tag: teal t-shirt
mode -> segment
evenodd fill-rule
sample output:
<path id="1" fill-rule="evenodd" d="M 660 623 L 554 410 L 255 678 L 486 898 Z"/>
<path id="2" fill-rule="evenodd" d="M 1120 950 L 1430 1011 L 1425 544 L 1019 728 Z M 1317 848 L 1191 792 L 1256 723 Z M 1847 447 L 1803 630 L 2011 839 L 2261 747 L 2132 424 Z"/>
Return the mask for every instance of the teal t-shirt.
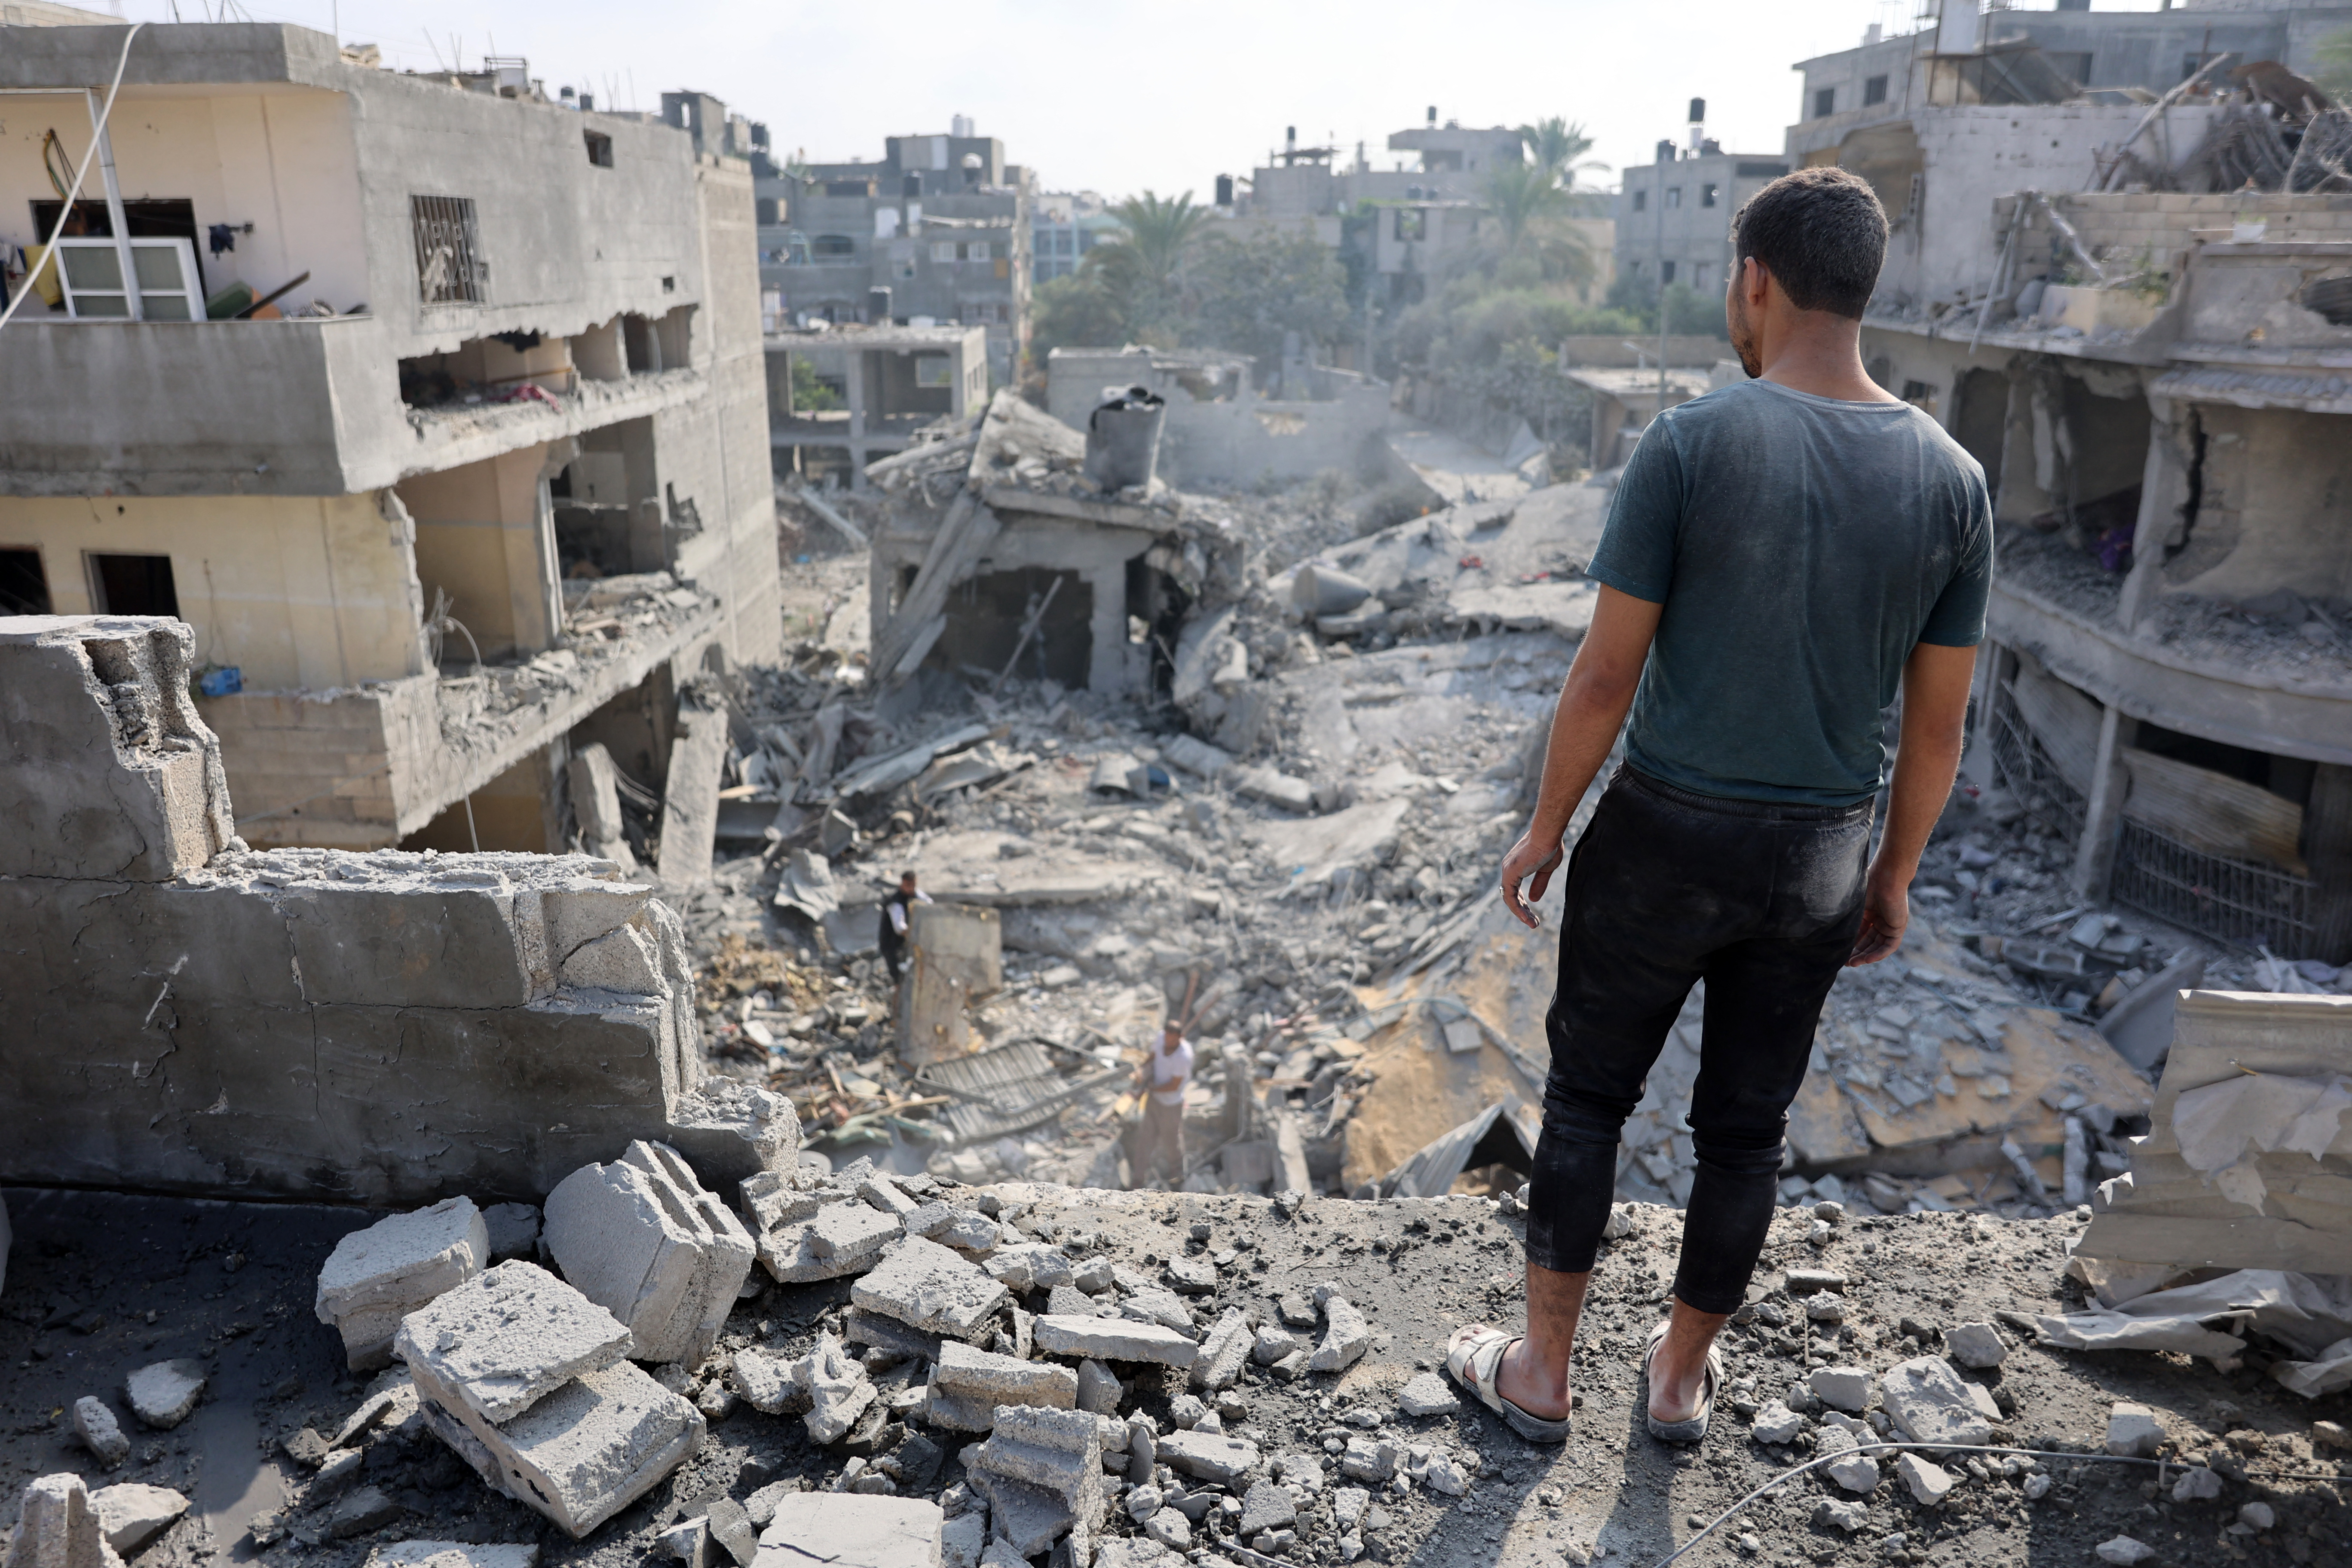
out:
<path id="1" fill-rule="evenodd" d="M 1757 379 L 1723 388 L 1666 412 L 1645 430 L 1624 470 L 1589 576 L 1664 609 L 1630 716 L 1626 756 L 1634 768 L 1689 791 L 1739 799 L 1819 805 L 1852 805 L 1877 792 L 1887 763 L 1880 715 L 1897 694 L 1902 668 L 1917 643 L 1967 647 L 1981 641 L 1993 557 L 1991 509 L 1980 466 L 1927 415 L 1907 404 L 1832 401 Z"/>

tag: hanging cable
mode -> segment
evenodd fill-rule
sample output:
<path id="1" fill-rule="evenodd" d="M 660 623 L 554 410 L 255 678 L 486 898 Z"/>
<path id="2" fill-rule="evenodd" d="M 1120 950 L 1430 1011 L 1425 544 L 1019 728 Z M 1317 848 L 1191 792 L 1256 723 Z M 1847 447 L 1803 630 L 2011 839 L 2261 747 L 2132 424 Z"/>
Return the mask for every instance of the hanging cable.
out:
<path id="1" fill-rule="evenodd" d="M 106 135 L 106 130 L 122 80 L 131 42 L 146 24 L 142 21 L 130 26 L 107 96 L 92 134 L 90 147 L 76 168 L 69 186 L 62 192 L 59 216 L 44 248 L 41 265 L 57 267 L 61 283 L 64 272 L 55 248 L 74 209 L 81 184 Z M 0 328 L 5 328 L 31 292 L 38 267 L 27 271 L 25 285 L 0 312 Z M 136 289 L 136 282 L 126 279 L 125 288 Z"/>

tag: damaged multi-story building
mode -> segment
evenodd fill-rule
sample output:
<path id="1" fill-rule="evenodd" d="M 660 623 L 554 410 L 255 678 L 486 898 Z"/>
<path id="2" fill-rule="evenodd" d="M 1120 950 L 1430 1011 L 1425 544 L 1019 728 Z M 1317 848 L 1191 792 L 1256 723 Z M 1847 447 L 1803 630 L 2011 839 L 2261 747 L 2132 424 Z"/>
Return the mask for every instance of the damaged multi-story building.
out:
<path id="1" fill-rule="evenodd" d="M 1658 141 L 1653 164 L 1624 169 L 1615 202 L 1613 271 L 1651 291 L 1681 283 L 1704 294 L 1726 286 L 1731 257 L 1730 220 L 1750 195 L 1788 171 L 1789 163 L 1779 155 L 1726 153 L 1718 141 L 1705 135 L 1704 100 L 1692 100 L 1687 145 L 1678 147 L 1671 138 Z"/>
<path id="2" fill-rule="evenodd" d="M 1894 221 L 1889 257 L 1862 335 L 1866 363 L 1881 384 L 1933 414 L 1982 463 L 1995 496 L 2000 557 L 1978 688 L 1976 766 L 2074 845 L 2074 890 L 2282 956 L 2340 963 L 2352 949 L 2352 538 L 2343 523 L 2352 358 L 2352 195 L 2336 167 L 2352 128 L 2342 111 L 2263 102 L 2264 63 L 2233 79 L 2205 59 L 2148 49 L 2115 16 L 2086 64 L 1990 31 L 1908 53 L 1910 72 L 1846 118 L 1822 60 L 1804 64 L 1811 116 L 1788 133 L 1792 161 L 1848 165 L 1874 184 Z M 2268 69 L 2308 68 L 2317 16 L 2230 9 L 2211 36 L 2252 47 L 2284 46 Z M 2159 72 L 2131 94 L 2082 89 L 2075 71 L 2108 82 L 2132 60 Z M 2022 19 L 1947 7 L 1943 34 Z M 2174 39 L 2204 37 L 2170 18 L 2134 16 Z"/>
<path id="3" fill-rule="evenodd" d="M 950 134 L 887 137 L 884 159 L 766 169 L 757 183 L 761 281 L 781 319 L 796 328 L 818 322 L 927 327 L 941 324 L 980 325 L 986 330 L 991 373 L 1000 385 L 1013 380 L 1028 346 L 1030 320 L 1033 174 L 1007 162 L 1001 139 L 978 136 L 967 117 L 956 116 Z"/>
<path id="4" fill-rule="evenodd" d="M 175 616 L 194 628 L 199 709 L 219 742 L 242 837 L 256 845 L 562 849 L 570 837 L 565 764 L 574 744 L 600 741 L 627 775 L 658 789 L 680 681 L 712 659 L 767 660 L 779 644 L 778 582 L 748 164 L 714 137 L 645 116 L 579 111 L 509 59 L 467 74 L 398 74 L 307 27 L 239 23 L 93 26 L 11 27 L 0 61 L 13 156 L 0 165 L 0 235 L 35 244 L 56 228 L 61 207 L 41 154 L 82 162 L 102 102 L 85 85 L 122 79 L 58 254 L 0 336 L 0 548 L 19 611 Z"/>

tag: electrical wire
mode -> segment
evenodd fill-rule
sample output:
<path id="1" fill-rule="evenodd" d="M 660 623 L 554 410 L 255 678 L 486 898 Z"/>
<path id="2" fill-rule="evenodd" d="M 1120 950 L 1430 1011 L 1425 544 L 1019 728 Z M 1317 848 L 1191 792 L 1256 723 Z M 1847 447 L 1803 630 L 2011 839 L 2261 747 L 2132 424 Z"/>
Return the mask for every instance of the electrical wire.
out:
<path id="1" fill-rule="evenodd" d="M 107 97 L 93 131 L 89 150 L 76 168 L 70 188 L 61 194 L 62 199 L 58 222 L 44 247 L 41 266 L 56 266 L 62 283 L 64 268 L 55 249 L 66 224 L 74 212 L 78 195 L 89 168 L 105 137 L 107 129 L 125 70 L 131 45 L 146 23 L 142 21 L 130 25 Z M 0 328 L 5 328 L 34 289 L 33 285 L 38 268 L 27 271 L 24 286 L 0 312 Z M 137 288 L 134 280 L 125 279 L 127 287 Z"/>
<path id="2" fill-rule="evenodd" d="M 2109 1463 L 2134 1464 L 2182 1471 L 2210 1470 L 2210 1467 L 2158 1458 L 2069 1451 L 1880 1440 L 1827 1453 L 1784 1471 L 1733 1503 L 1676 1550 L 1654 1564 L 1653 1568 L 1667 1568 L 1759 1499 L 1812 1470 L 1852 1455 L 1885 1451 L 1911 1451 L 2000 1455 L 2077 1463 Z M 2352 1473 L 2291 1471 L 2248 1472 L 2249 1479 L 2352 1481 Z"/>

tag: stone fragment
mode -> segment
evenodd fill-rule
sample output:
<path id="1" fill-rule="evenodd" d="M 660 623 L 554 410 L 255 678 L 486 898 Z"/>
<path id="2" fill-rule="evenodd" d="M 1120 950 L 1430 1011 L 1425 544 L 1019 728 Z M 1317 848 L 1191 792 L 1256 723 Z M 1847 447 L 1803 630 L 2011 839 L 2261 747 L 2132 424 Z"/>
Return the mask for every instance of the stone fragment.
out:
<path id="1" fill-rule="evenodd" d="M 2155 1548 L 2130 1537 L 2120 1534 L 2095 1546 L 2095 1553 L 2102 1562 L 2118 1568 L 2131 1568 L 2155 1555 Z"/>
<path id="2" fill-rule="evenodd" d="M 1340 1472 L 1349 1479 L 1371 1483 L 1383 1483 L 1394 1478 L 1402 1450 L 1393 1440 L 1377 1440 L 1364 1435 L 1351 1435 L 1347 1440 L 1339 1460 Z"/>
<path id="3" fill-rule="evenodd" d="M 1026 1558 L 1045 1551 L 1065 1535 L 1089 1545 L 1105 1519 L 1101 1436 L 1097 1418 L 1085 1412 L 1010 1406 L 998 1409 L 992 1436 L 965 1453 L 966 1472 L 972 1487 L 990 1500 L 993 1535 Z"/>
<path id="4" fill-rule="evenodd" d="M 952 1249 L 919 1237 L 907 1237 L 889 1250 L 878 1264 L 852 1287 L 852 1300 L 865 1310 L 885 1314 L 919 1330 L 969 1340 L 1009 1301 L 1009 1292 L 1003 1285 Z"/>
<path id="5" fill-rule="evenodd" d="M 85 1396 L 76 1400 L 72 1412 L 72 1425 L 76 1434 L 103 1468 L 110 1469 L 120 1465 L 129 1453 L 130 1444 L 112 1411 L 103 1401 L 93 1396 Z"/>
<path id="6" fill-rule="evenodd" d="M 1081 1379 L 1072 1369 L 1051 1363 L 1026 1361 L 979 1350 L 959 1341 L 943 1341 L 932 1374 L 932 1384 L 952 1394 L 1001 1405 L 1030 1405 L 1067 1410 L 1076 1408 Z"/>
<path id="7" fill-rule="evenodd" d="M 1174 1507 L 1162 1507 L 1143 1522 L 1143 1528 L 1152 1542 L 1171 1552 L 1187 1552 L 1192 1545 L 1192 1524 L 1185 1514 Z"/>
<path id="8" fill-rule="evenodd" d="M 986 1545 L 986 1523 L 984 1516 L 976 1512 L 962 1514 L 944 1521 L 941 1530 L 941 1568 L 978 1568 Z"/>
<path id="9" fill-rule="evenodd" d="M 1452 1454 L 1441 1450 L 1432 1453 L 1426 1460 L 1415 1468 L 1414 1477 L 1433 1491 L 1444 1495 L 1459 1497 L 1466 1494 L 1470 1485 L 1470 1473 L 1466 1467 Z"/>
<path id="10" fill-rule="evenodd" d="M 1843 1500 L 1824 1498 L 1817 1506 L 1812 1521 L 1819 1527 L 1832 1527 L 1850 1534 L 1859 1531 L 1866 1525 L 1868 1511 L 1866 1505 L 1859 1500 Z"/>
<path id="11" fill-rule="evenodd" d="M 2161 1422 L 2153 1410 L 2144 1405 L 2126 1402 L 2115 1404 L 2111 1409 L 2105 1440 L 2106 1452 L 2116 1456 L 2153 1458 L 2164 1445 L 2167 1436 Z"/>
<path id="12" fill-rule="evenodd" d="M 1823 1292 L 1806 1299 L 1804 1303 L 1806 1315 L 1810 1321 L 1831 1325 L 1842 1324 L 1844 1321 L 1845 1310 L 1842 1299 L 1831 1293 Z"/>
<path id="13" fill-rule="evenodd" d="M 583 1537 L 648 1490 L 699 1447 L 708 1427 L 698 1409 L 631 1363 L 622 1361 L 583 1373 L 503 1423 L 491 1423 L 473 1405 L 441 1389 L 425 1371 L 416 1373 L 425 1423 L 493 1489 L 537 1510 L 576 1540 Z M 530 1266 L 510 1262 L 489 1273 Z"/>
<path id="14" fill-rule="evenodd" d="M 1164 1543 L 1147 1538 L 1107 1539 L 1097 1546 L 1093 1568 L 1176 1568 L 1185 1560 Z"/>
<path id="15" fill-rule="evenodd" d="M 482 1212 L 489 1249 L 484 1264 L 515 1258 L 527 1258 L 535 1255 L 541 1229 L 541 1211 L 535 1205 L 519 1203 L 492 1205 Z"/>
<path id="16" fill-rule="evenodd" d="M 396 1521 L 406 1510 L 381 1488 L 367 1485 L 345 1495 L 317 1519 L 317 1528 L 330 1540 L 343 1540 L 379 1530 Z"/>
<path id="17" fill-rule="evenodd" d="M 177 1427 L 193 1412 L 207 1384 L 202 1363 L 190 1359 L 177 1359 L 149 1364 L 131 1373 L 126 1381 L 126 1394 L 133 1413 L 142 1424 L 156 1430 Z"/>
<path id="18" fill-rule="evenodd" d="M 1870 1401 L 1870 1374 L 1865 1369 L 1850 1366 L 1819 1367 L 1807 1375 L 1806 1384 L 1810 1391 L 1823 1403 L 1836 1408 L 1857 1414 L 1866 1409 Z"/>
<path id="19" fill-rule="evenodd" d="M 2319 1420 L 2312 1423 L 2310 1436 L 2314 1448 L 2328 1447 L 2343 1450 L 2352 1450 L 2352 1428 L 2347 1428 L 2344 1424 L 2330 1420 Z"/>
<path id="20" fill-rule="evenodd" d="M 736 1352 L 730 1363 L 728 1380 L 734 1391 L 757 1410 L 769 1415 L 797 1414 L 807 1410 L 810 1395 L 795 1375 L 793 1362 L 751 1346 Z"/>
<path id="21" fill-rule="evenodd" d="M 705 1517 L 698 1516 L 659 1531 L 654 1540 L 654 1551 L 679 1562 L 686 1568 L 715 1568 L 715 1553 Z"/>
<path id="22" fill-rule="evenodd" d="M 1957 1483 L 1957 1479 L 1944 1468 L 1915 1453 L 1905 1452 L 1895 1460 L 1896 1477 L 1908 1489 L 1916 1501 L 1922 1507 L 1935 1507 L 1941 1503 Z"/>
<path id="23" fill-rule="evenodd" d="M 924 1500 L 841 1493 L 808 1492 L 790 1494 L 779 1499 L 774 1517 L 762 1532 L 753 1568 L 810 1568 L 810 1564 L 825 1564 L 829 1568 L 939 1568 L 942 1561 L 944 1517 L 939 1504 Z"/>
<path id="24" fill-rule="evenodd" d="M 760 1263 L 779 1283 L 805 1283 L 857 1274 L 868 1268 L 904 1230 L 898 1217 L 871 1207 L 845 1190 L 806 1191 L 793 1186 L 785 1173 L 766 1171 L 745 1179 L 740 1187 Z"/>
<path id="25" fill-rule="evenodd" d="M 20 1500 L 18 1522 L 0 1560 L 8 1568 L 121 1568 L 121 1561 L 104 1535 L 103 1525 L 81 1478 L 70 1472 L 40 1477 L 27 1486 Z"/>
<path id="26" fill-rule="evenodd" d="M 1081 1361 L 1077 1372 L 1076 1405 L 1080 1409 L 1105 1415 L 1116 1412 L 1122 1386 L 1115 1374 L 1099 1361 L 1090 1358 Z"/>
<path id="27" fill-rule="evenodd" d="M 372 1552 L 363 1568 L 536 1568 L 540 1549 L 536 1543 L 480 1543 L 417 1540 L 380 1545 Z"/>
<path id="28" fill-rule="evenodd" d="M 995 1221 L 981 1215 L 959 1212 L 950 1225 L 931 1237 L 976 1258 L 990 1255 L 1002 1240 L 1002 1229 Z"/>
<path id="29" fill-rule="evenodd" d="M 1882 1477 L 1876 1461 L 1873 1457 L 1853 1451 L 1859 1447 L 1855 1438 L 1849 1431 L 1827 1425 L 1816 1433 L 1816 1455 L 1838 1455 L 1822 1468 L 1835 1483 L 1850 1491 L 1865 1494 L 1875 1489 Z"/>
<path id="30" fill-rule="evenodd" d="M 1257 1329 L 1250 1357 L 1256 1365 L 1269 1366 L 1297 1352 L 1309 1348 L 1303 1341 L 1285 1329 L 1268 1323 Z"/>
<path id="31" fill-rule="evenodd" d="M 1036 1349 L 1050 1354 L 1092 1357 L 1108 1362 L 1146 1362 L 1188 1370 L 1200 1350 L 1192 1339 L 1165 1326 L 1123 1319 L 1076 1318 L 1049 1314 L 1036 1319 L 1034 1331 Z"/>
<path id="32" fill-rule="evenodd" d="M 395 1215 L 341 1237 L 319 1275 L 313 1310 L 320 1321 L 339 1330 L 350 1370 L 363 1371 L 388 1365 L 401 1319 L 448 1290 L 478 1275 L 489 1263 L 490 1245 L 485 1220 L 471 1200 L 459 1195 L 407 1214 Z"/>
<path id="33" fill-rule="evenodd" d="M 190 1499 L 172 1489 L 137 1483 L 119 1483 L 93 1492 L 90 1500 L 109 1545 L 126 1557 L 137 1552 L 188 1511 Z"/>
<path id="34" fill-rule="evenodd" d="M 1325 1335 L 1308 1358 L 1307 1370 L 1313 1373 L 1342 1372 L 1361 1358 L 1370 1346 L 1370 1329 L 1363 1315 L 1343 1296 L 1334 1294 L 1322 1302 L 1326 1324 Z"/>
<path id="35" fill-rule="evenodd" d="M 1189 1384 L 1192 1388 L 1213 1392 L 1230 1388 L 1237 1382 L 1250 1354 L 1255 1337 L 1244 1313 L 1236 1309 L 1228 1309 L 1202 1339 L 1189 1372 Z"/>
<path id="36" fill-rule="evenodd" d="M 2023 1494 L 2029 1501 L 2038 1501 L 2048 1494 L 2053 1484 L 2053 1479 L 2046 1471 L 2027 1476 L 2022 1486 Z"/>
<path id="37" fill-rule="evenodd" d="M 2238 1522 L 2257 1532 L 2272 1530 L 2278 1521 L 2275 1510 L 2269 1502 L 2255 1500 L 2241 1505 L 2238 1515 Z"/>
<path id="38" fill-rule="evenodd" d="M 502 1263 L 445 1293 L 402 1321 L 394 1351 L 408 1366 L 421 1394 L 453 1415 L 467 1411 L 488 1426 L 506 1422 L 582 1373 L 612 1366 L 631 1352 L 630 1331 L 609 1312 L 577 1289 L 530 1262 Z"/>
<path id="39" fill-rule="evenodd" d="M 1947 1353 L 1963 1367 L 1980 1370 L 1999 1366 L 2006 1358 L 2008 1346 L 1994 1326 L 1985 1322 L 1971 1322 L 1956 1326 L 1946 1336 Z"/>
<path id="40" fill-rule="evenodd" d="M 1283 1323 L 1294 1328 L 1313 1329 L 1319 1320 L 1314 1302 L 1303 1293 L 1294 1291 L 1284 1294 L 1277 1302 L 1277 1310 Z"/>
<path id="41" fill-rule="evenodd" d="M 701 1185 L 683 1159 L 667 1145 L 637 1140 L 612 1164 L 589 1163 L 569 1175 L 547 1195 L 544 1244 L 565 1279 L 623 1323 L 634 1336 L 630 1357 L 640 1362 L 698 1364 L 711 1350 L 754 1260 L 756 1246 L 733 1212 Z"/>
<path id="42" fill-rule="evenodd" d="M 1257 1468 L 1260 1456 L 1256 1444 L 1233 1436 L 1179 1430 L 1156 1439 L 1160 1460 L 1183 1474 L 1228 1485 L 1242 1479 Z"/>
<path id="43" fill-rule="evenodd" d="M 1753 1435 L 1759 1441 L 1771 1445 L 1790 1443 L 1806 1429 L 1807 1423 L 1804 1417 L 1777 1400 L 1764 1405 L 1754 1416 L 1751 1428 Z"/>
<path id="44" fill-rule="evenodd" d="M 858 1197 L 876 1209 L 891 1215 L 903 1223 L 923 1206 L 887 1175 L 877 1173 L 861 1179 L 854 1188 Z"/>
<path id="45" fill-rule="evenodd" d="M 849 1436 L 875 1401 L 877 1392 L 861 1363 L 849 1356 L 838 1338 L 828 1332 L 821 1334 L 814 1347 L 793 1365 L 795 1382 L 810 1401 L 803 1421 L 813 1441 L 822 1445 L 835 1443 Z"/>
<path id="46" fill-rule="evenodd" d="M 1213 1292 L 1218 1283 L 1218 1273 L 1214 1264 L 1206 1257 L 1180 1256 L 1170 1259 L 1164 1270 L 1164 1278 L 1171 1289 L 1187 1294 L 1204 1294 Z"/>
<path id="47" fill-rule="evenodd" d="M 1067 1316 L 1086 1316 L 1097 1315 L 1097 1302 L 1072 1285 L 1052 1287 L 1045 1310 L 1048 1314 Z"/>
<path id="48" fill-rule="evenodd" d="M 1962 1379 L 1942 1357 L 1922 1357 L 1897 1363 L 1881 1376 L 1880 1397 L 1888 1419 L 1913 1441 L 1929 1445 L 1981 1446 L 1988 1442 L 2000 1412 L 1987 1390 Z"/>
<path id="49" fill-rule="evenodd" d="M 1433 1371 L 1420 1373 L 1407 1382 L 1398 1396 L 1399 1408 L 1407 1415 L 1416 1417 L 1452 1415 L 1459 1413 L 1461 1403 L 1454 1389 L 1441 1374 Z"/>
<path id="50" fill-rule="evenodd" d="M 363 1449 L 353 1447 L 332 1450 L 323 1458 L 304 1493 L 305 1506 L 317 1506 L 343 1495 L 359 1483 L 364 1468 L 366 1454 Z"/>
<path id="51" fill-rule="evenodd" d="M 1019 1242 L 1000 1246 L 988 1256 L 983 1264 L 990 1276 L 1014 1291 L 1050 1290 L 1056 1286 L 1076 1287 L 1076 1272 L 1068 1255 L 1057 1247 L 1034 1242 Z"/>
<path id="52" fill-rule="evenodd" d="M 757 1534 L 742 1504 L 723 1496 L 709 1501 L 707 1521 L 710 1540 L 740 1568 L 749 1568 L 755 1559 L 758 1543 Z"/>
<path id="53" fill-rule="evenodd" d="M 1129 1456 L 1128 1476 L 1135 1485 L 1149 1484 L 1156 1473 L 1158 1464 L 1157 1428 L 1150 1415 L 1139 1411 L 1129 1416 L 1127 1452 Z"/>
<path id="54" fill-rule="evenodd" d="M 1785 1287 L 1790 1296 L 1804 1296 L 1822 1291 L 1844 1292 L 1846 1282 L 1844 1275 L 1834 1270 L 1793 1268 L 1786 1271 Z"/>
<path id="55" fill-rule="evenodd" d="M 2192 1466 L 2183 1470 L 2173 1486 L 2171 1495 L 2174 1501 L 2182 1503 L 2217 1500 L 2222 1490 L 2221 1479 L 2213 1470 L 2199 1466 Z"/>
<path id="56" fill-rule="evenodd" d="M 315 1470 L 332 1450 L 331 1445 L 314 1429 L 307 1426 L 281 1440 L 280 1447 L 289 1458 L 306 1470 Z"/>

